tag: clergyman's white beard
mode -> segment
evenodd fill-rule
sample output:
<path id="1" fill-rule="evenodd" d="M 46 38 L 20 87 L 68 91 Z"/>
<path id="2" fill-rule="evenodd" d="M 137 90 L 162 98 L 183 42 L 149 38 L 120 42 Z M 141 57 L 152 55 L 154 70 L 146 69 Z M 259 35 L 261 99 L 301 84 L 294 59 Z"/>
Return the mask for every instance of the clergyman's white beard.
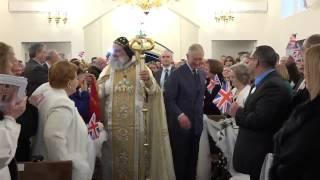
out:
<path id="1" fill-rule="evenodd" d="M 116 58 L 112 56 L 110 58 L 110 65 L 113 69 L 118 70 L 122 70 L 127 68 L 132 64 L 129 57 L 128 56 Z"/>

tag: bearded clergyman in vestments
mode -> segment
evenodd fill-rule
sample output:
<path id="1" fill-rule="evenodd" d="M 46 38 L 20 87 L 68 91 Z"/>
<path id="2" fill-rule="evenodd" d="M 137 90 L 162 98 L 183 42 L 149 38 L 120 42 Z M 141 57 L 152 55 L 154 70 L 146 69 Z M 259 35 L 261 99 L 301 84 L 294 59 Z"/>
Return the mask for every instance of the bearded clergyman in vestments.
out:
<path id="1" fill-rule="evenodd" d="M 99 89 L 99 95 L 101 99 L 101 104 L 104 114 L 104 125 L 108 133 L 108 141 L 103 145 L 102 152 L 102 168 L 103 180 L 144 180 L 146 176 L 151 180 L 175 180 L 174 170 L 164 106 L 163 99 L 161 91 L 154 78 L 151 71 L 145 65 L 141 66 L 135 56 L 133 51 L 129 47 L 129 41 L 124 37 L 120 37 L 113 42 L 113 52 L 108 65 L 101 73 L 98 81 Z M 148 151 L 144 145 L 146 133 L 149 137 L 151 147 Z M 150 124 L 147 130 L 145 129 L 145 117 Z M 143 107 L 145 107 L 149 110 L 144 118 Z"/>

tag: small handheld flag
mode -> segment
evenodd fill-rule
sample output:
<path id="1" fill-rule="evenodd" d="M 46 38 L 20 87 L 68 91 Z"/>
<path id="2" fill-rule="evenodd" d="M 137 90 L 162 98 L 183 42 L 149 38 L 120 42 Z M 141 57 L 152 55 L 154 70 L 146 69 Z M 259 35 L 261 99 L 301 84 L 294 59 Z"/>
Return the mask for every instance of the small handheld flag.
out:
<path id="1" fill-rule="evenodd" d="M 96 121 L 99 122 L 103 122 L 102 118 L 101 117 L 100 106 L 98 93 L 97 89 L 96 80 L 93 80 L 92 84 L 91 82 L 90 91 L 90 95 L 89 110 L 91 117 L 94 113 L 96 117 Z"/>
<path id="2" fill-rule="evenodd" d="M 210 81 L 207 87 L 208 90 L 211 91 L 215 88 L 216 85 L 220 85 L 221 87 L 221 83 L 218 76 L 216 75 L 215 74 L 214 79 L 210 79 Z"/>
<path id="3" fill-rule="evenodd" d="M 95 113 L 94 113 L 91 118 L 88 124 L 88 131 L 92 139 L 94 140 L 98 138 L 99 138 L 99 128 L 98 124 L 96 120 L 96 116 Z"/>
<path id="4" fill-rule="evenodd" d="M 217 107 L 223 114 L 229 111 L 231 107 L 232 101 L 232 97 L 231 88 L 229 84 L 228 83 L 224 83 L 220 90 L 214 99 L 213 102 Z"/>

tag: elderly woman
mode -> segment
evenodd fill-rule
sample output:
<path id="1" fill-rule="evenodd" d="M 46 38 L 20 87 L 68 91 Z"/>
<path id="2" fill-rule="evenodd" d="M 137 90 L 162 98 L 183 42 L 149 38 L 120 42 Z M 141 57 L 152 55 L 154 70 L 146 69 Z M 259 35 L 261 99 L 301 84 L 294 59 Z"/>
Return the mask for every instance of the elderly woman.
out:
<path id="1" fill-rule="evenodd" d="M 320 44 L 307 50 L 305 54 L 305 66 L 304 71 L 307 88 L 310 94 L 310 101 L 297 107 L 283 126 L 279 132 L 275 135 L 274 150 L 274 161 L 271 170 L 272 180 L 304 180 L 319 179 L 319 174 L 318 170 L 320 159 L 320 146 L 316 139 L 320 136 L 319 125 L 320 127 L 320 110 L 319 112 L 320 102 Z"/>
<path id="2" fill-rule="evenodd" d="M 244 64 L 238 64 L 231 66 L 230 77 L 230 79 L 234 88 L 232 91 L 233 96 L 233 100 L 237 102 L 237 104 L 243 107 L 246 99 L 248 97 L 250 89 L 250 80 L 251 78 L 248 67 Z"/>
<path id="3" fill-rule="evenodd" d="M 38 104 L 39 116 L 39 122 L 37 135 L 34 142 L 33 154 L 43 156 L 45 160 L 56 161 L 71 160 L 73 165 L 72 176 L 73 180 L 88 180 L 92 178 L 94 158 L 89 151 L 88 147 L 92 147 L 92 142 L 90 138 L 89 140 L 87 127 L 76 108 L 74 102 L 68 97 L 75 92 L 78 86 L 77 73 L 77 66 L 67 61 L 61 61 L 54 64 L 49 71 L 49 82 L 40 86 L 33 94 L 34 95 L 42 94 L 45 98 Z"/>
<path id="4" fill-rule="evenodd" d="M 26 98 L 18 100 L 15 95 L 14 95 L 9 104 L 4 107 L 0 113 L 0 180 L 13 180 L 17 179 L 17 174 L 15 163 L 11 160 L 14 158 L 17 146 L 17 143 L 20 131 L 20 125 L 16 123 L 16 119 L 25 111 L 26 105 Z M 14 75 L 13 71 L 18 62 L 13 51 L 11 47 L 4 43 L 0 42 L 0 74 Z"/>

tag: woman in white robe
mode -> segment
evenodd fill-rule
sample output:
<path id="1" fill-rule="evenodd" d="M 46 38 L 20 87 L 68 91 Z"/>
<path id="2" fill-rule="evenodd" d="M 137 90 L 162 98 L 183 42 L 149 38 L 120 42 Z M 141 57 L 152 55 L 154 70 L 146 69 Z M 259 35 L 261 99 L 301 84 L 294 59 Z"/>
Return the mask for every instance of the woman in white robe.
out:
<path id="1" fill-rule="evenodd" d="M 36 155 L 42 155 L 46 161 L 58 161 L 71 160 L 73 165 L 72 174 L 72 180 L 91 180 L 93 174 L 95 153 L 88 151 L 94 146 L 92 141 L 88 135 L 87 127 L 76 108 L 74 102 L 68 97 L 75 92 L 78 85 L 77 74 L 77 67 L 74 65 L 66 61 L 61 61 L 52 66 L 49 71 L 49 83 L 42 84 L 33 94 L 33 96 L 42 95 L 44 99 L 37 105 L 39 112 L 39 118 L 38 131 L 34 141 L 33 154 Z"/>
<path id="2" fill-rule="evenodd" d="M 8 166 L 12 159 L 14 158 L 17 146 L 17 143 L 20 132 L 20 125 L 16 123 L 16 119 L 11 116 L 7 115 L 1 120 L 0 121 L 0 140 L 1 138 L 0 145 L 0 179 L 3 180 L 11 180 L 11 178 Z"/>
<path id="3" fill-rule="evenodd" d="M 25 111 L 26 105 L 26 97 L 21 99 L 17 99 L 15 93 L 12 98 L 10 103 L 1 108 L 3 112 L 0 112 L 0 180 L 11 180 L 11 177 L 8 166 L 14 157 L 16 151 L 18 138 L 20 133 L 20 125 L 16 123 L 16 119 Z M 0 74 L 13 75 L 13 68 L 18 65 L 18 62 L 13 51 L 11 47 L 4 43 L 0 42 Z"/>

